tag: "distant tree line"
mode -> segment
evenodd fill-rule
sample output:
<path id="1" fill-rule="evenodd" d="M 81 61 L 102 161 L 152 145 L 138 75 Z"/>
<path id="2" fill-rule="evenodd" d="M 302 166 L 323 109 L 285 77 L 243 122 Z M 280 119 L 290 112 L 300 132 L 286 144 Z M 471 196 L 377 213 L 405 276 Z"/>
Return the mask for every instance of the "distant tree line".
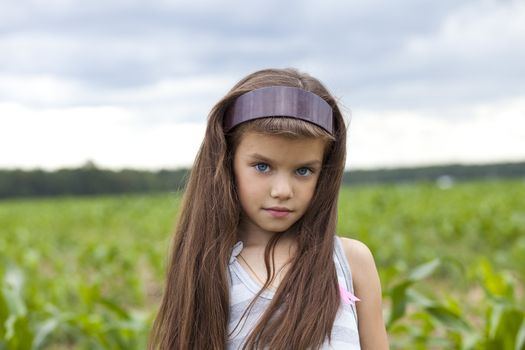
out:
<path id="1" fill-rule="evenodd" d="M 503 178 L 525 178 L 525 162 L 520 162 L 516 163 L 505 163 L 478 165 L 460 165 L 459 164 L 407 168 L 380 169 L 376 170 L 355 170 L 344 173 L 343 182 L 347 184 L 378 183 L 391 183 L 421 181 L 437 181 L 443 178 L 447 178 L 451 181 L 462 181 L 488 179 Z"/>
<path id="2" fill-rule="evenodd" d="M 88 165 L 79 168 L 69 169 L 62 169 L 54 171 L 32 170 L 28 171 L 20 170 L 0 170 L 0 198 L 19 197 L 35 197 L 46 196 L 69 195 L 114 194 L 148 192 L 177 191 L 183 189 L 188 171 L 187 169 L 161 170 L 156 172 L 127 169 L 115 171 L 98 168 L 90 161 Z"/>
<path id="3" fill-rule="evenodd" d="M 92 161 L 79 168 L 69 169 L 62 169 L 54 171 L 34 170 L 0 170 L 0 198 L 53 196 L 62 195 L 119 194 L 125 193 L 181 191 L 184 187 L 190 169 L 160 170 L 155 172 L 127 169 L 116 171 L 98 168 Z M 506 163 L 483 165 L 450 165 L 406 168 L 346 171 L 342 180 L 345 185 L 354 185 L 376 183 L 393 183 L 419 181 L 439 181 L 444 179 L 449 182 L 501 178 L 525 178 L 525 162 L 518 163 Z"/>

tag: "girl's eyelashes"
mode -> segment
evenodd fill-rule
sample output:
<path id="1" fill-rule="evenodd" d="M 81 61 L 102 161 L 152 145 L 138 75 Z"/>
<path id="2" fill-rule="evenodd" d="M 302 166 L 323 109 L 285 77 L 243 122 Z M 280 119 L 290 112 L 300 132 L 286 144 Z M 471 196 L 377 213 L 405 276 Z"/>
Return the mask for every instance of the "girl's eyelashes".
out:
<path id="1" fill-rule="evenodd" d="M 310 175 L 313 174 L 313 170 L 307 167 L 302 167 L 296 170 L 296 174 L 300 176 L 305 177 Z"/>
<path id="2" fill-rule="evenodd" d="M 270 168 L 268 164 L 264 163 L 258 163 L 253 167 L 259 172 L 264 173 L 268 172 Z"/>
<path id="3" fill-rule="evenodd" d="M 257 172 L 262 173 L 268 173 L 272 170 L 269 164 L 261 162 L 257 163 L 256 162 L 253 166 Z M 315 172 L 312 168 L 306 167 L 299 167 L 295 172 L 295 174 L 301 177 L 306 177 L 311 175 Z"/>

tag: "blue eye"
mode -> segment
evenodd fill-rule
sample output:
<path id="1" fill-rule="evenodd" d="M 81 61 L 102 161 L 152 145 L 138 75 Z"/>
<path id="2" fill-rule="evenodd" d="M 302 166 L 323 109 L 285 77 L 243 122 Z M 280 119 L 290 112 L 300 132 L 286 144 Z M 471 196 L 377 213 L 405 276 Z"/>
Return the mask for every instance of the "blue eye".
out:
<path id="1" fill-rule="evenodd" d="M 259 163 L 255 165 L 255 169 L 259 172 L 264 173 L 269 171 L 269 165 L 265 163 Z"/>
<path id="2" fill-rule="evenodd" d="M 296 174 L 300 176 L 308 176 L 312 174 L 312 170 L 306 167 L 303 167 L 296 170 Z"/>

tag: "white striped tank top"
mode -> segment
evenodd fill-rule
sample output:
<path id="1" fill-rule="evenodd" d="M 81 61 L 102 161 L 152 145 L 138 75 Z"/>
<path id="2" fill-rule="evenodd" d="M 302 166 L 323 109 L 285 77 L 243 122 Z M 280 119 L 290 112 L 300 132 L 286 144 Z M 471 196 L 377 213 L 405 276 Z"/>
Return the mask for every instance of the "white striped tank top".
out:
<path id="1" fill-rule="evenodd" d="M 244 342 L 269 304 L 275 292 L 266 290 L 260 296 L 244 319 L 239 323 L 242 315 L 262 286 L 253 279 L 237 260 L 237 257 L 244 247 L 240 240 L 234 245 L 228 266 L 230 279 L 230 319 L 228 327 L 229 338 L 227 342 L 227 350 L 233 350 L 242 349 Z M 332 330 L 330 343 L 326 340 L 321 349 L 343 350 L 360 350 L 359 336 L 357 325 L 357 314 L 355 305 L 341 302 Z M 336 235 L 334 247 L 334 259 L 339 285 L 353 293 L 353 288 L 351 271 L 339 238 Z"/>

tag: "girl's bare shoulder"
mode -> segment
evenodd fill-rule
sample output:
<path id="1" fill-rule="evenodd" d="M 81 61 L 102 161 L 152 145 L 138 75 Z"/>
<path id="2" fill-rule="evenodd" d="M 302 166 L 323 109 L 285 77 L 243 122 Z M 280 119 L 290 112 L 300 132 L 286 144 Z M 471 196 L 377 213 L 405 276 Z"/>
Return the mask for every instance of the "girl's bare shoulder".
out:
<path id="1" fill-rule="evenodd" d="M 341 237 L 342 246 L 350 266 L 353 278 L 355 295 L 362 300 L 356 303 L 359 322 L 359 329 L 361 349 L 388 349 L 388 340 L 384 324 L 382 312 L 382 307 L 381 286 L 374 258 L 369 248 L 363 243 L 357 240 Z"/>
<path id="2" fill-rule="evenodd" d="M 353 274 L 359 274 L 359 271 L 366 271 L 370 269 L 376 270 L 373 254 L 372 253 L 366 244 L 358 240 L 345 237 L 339 237 L 341 241 L 345 255 L 351 267 Z"/>

